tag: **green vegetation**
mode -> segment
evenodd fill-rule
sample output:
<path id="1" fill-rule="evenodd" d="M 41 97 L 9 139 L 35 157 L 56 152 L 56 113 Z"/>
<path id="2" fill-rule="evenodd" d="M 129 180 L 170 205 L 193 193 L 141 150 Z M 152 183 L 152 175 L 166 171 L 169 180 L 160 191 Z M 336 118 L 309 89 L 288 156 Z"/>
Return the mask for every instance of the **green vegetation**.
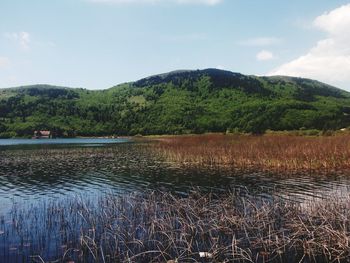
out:
<path id="1" fill-rule="evenodd" d="M 94 91 L 57 87 L 45 85 L 37 85 L 0 90 L 0 137 L 24 137 L 31 136 L 34 130 L 52 130 L 59 136 L 87 136 L 151 134 L 176 134 L 214 132 L 248 132 L 256 134 L 263 133 L 267 130 L 334 130 L 350 126 L 350 93 L 313 80 L 287 77 L 264 77 L 248 76 L 221 70 L 207 69 L 194 71 L 178 71 L 150 77 L 134 82 L 119 85 L 106 90 Z"/>

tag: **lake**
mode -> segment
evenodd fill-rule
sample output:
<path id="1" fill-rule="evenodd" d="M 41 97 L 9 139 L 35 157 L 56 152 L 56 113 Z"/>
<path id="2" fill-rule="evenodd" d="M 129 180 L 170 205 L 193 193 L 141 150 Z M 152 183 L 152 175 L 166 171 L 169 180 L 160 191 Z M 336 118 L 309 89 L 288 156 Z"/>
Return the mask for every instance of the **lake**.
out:
<path id="1" fill-rule="evenodd" d="M 349 192 L 350 182 L 347 176 L 331 175 L 324 177 L 301 175 L 296 175 L 289 177 L 256 172 L 247 174 L 222 168 L 185 168 L 180 165 L 167 162 L 151 151 L 147 145 L 153 142 L 139 141 L 124 139 L 58 139 L 36 140 L 16 139 L 0 140 L 0 221 L 0 262 L 2 256 L 7 258 L 8 262 L 20 262 L 24 257 L 18 257 L 18 248 L 11 251 L 5 250 L 10 248 L 1 237 L 4 233 L 13 216 L 14 207 L 19 208 L 37 207 L 52 202 L 69 202 L 77 197 L 90 202 L 104 195 L 118 195 L 122 196 L 131 193 L 158 190 L 171 192 L 177 195 L 184 196 L 195 189 L 206 192 L 220 193 L 239 189 L 246 194 L 260 196 L 265 198 L 278 197 L 300 201 L 323 198 L 327 196 Z M 13 243 L 20 242 L 9 231 L 6 238 Z"/>

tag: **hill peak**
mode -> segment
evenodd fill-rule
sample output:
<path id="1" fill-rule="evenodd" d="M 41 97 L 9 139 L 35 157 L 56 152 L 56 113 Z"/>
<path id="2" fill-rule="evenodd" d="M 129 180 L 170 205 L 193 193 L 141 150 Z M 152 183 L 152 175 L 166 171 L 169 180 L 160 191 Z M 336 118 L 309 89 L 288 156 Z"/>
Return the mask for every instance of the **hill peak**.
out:
<path id="1" fill-rule="evenodd" d="M 0 90 L 0 117 L 3 121 L 0 127 L 0 136 L 30 136 L 34 130 L 53 130 L 65 136 L 77 135 L 86 136 L 149 134 L 163 134 L 237 131 L 260 133 L 268 129 L 274 130 L 315 129 L 337 129 L 350 126 L 350 93 L 341 90 L 314 80 L 281 76 L 269 77 L 250 76 L 223 70 L 209 68 L 201 70 L 179 70 L 148 77 L 135 82 L 120 85 L 115 88 L 91 92 L 86 90 L 46 85 L 35 85 Z"/>

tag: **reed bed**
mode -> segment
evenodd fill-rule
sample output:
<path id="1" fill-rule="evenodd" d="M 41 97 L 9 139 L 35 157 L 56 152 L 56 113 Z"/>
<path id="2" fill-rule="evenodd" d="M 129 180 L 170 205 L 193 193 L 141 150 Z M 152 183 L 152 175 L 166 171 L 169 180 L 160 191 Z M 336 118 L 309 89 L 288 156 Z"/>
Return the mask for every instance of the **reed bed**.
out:
<path id="1" fill-rule="evenodd" d="M 350 135 L 342 135 L 327 137 L 323 136 L 315 137 L 280 135 L 270 135 L 258 136 L 236 135 L 208 134 L 210 135 L 165 137 L 158 139 L 158 143 L 153 144 L 153 148 L 154 152 L 166 160 L 173 163 L 188 166 L 224 166 L 230 168 L 248 171 L 253 170 L 272 172 L 278 172 L 283 174 L 296 173 L 312 173 L 316 174 L 347 173 L 350 171 Z"/>
<path id="2" fill-rule="evenodd" d="M 117 197 L 109 195 L 99 198 L 98 202 L 87 202 L 80 198 L 65 202 L 57 202 L 53 201 L 30 207 L 13 206 L 11 221 L 0 221 L 0 258 L 6 262 L 166 262 L 170 263 L 179 262 L 348 262 L 350 255 L 350 195 L 318 201 L 302 203 L 297 203 L 253 197 L 241 192 L 233 192 L 223 195 L 205 194 L 193 191 L 189 196 L 183 197 L 168 193 L 150 192 L 142 194 L 131 194 Z"/>

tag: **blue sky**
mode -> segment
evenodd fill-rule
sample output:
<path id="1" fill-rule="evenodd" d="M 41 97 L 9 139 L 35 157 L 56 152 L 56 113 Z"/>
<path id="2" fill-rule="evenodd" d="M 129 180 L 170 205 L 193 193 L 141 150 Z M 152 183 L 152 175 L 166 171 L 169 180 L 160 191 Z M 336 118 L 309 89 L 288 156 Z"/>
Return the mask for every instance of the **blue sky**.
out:
<path id="1" fill-rule="evenodd" d="M 265 75 L 279 74 L 300 76 L 314 78 L 350 90 L 350 2 L 342 0 L 295 0 L 291 1 L 275 0 L 96 0 L 0 0 L 0 88 L 41 83 L 93 89 L 107 88 L 123 82 L 133 81 L 154 74 L 180 69 L 220 68 L 246 74 Z"/>

